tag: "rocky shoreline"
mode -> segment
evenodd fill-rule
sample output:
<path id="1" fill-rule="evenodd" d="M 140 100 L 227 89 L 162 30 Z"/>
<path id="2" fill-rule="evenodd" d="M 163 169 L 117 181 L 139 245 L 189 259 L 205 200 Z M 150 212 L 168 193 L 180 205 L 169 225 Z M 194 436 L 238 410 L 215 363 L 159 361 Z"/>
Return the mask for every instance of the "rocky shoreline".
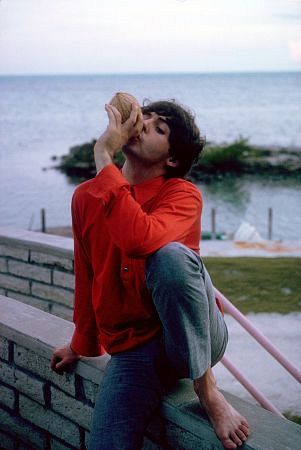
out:
<path id="1" fill-rule="evenodd" d="M 230 175 L 235 176 L 240 176 L 246 174 L 250 175 L 277 176 L 283 177 L 292 176 L 301 180 L 301 148 L 260 147 L 256 147 L 248 143 L 247 139 L 241 138 L 230 144 L 222 144 L 216 145 L 212 143 L 208 143 L 202 156 L 195 162 L 189 175 L 190 179 L 194 181 L 212 180 Z M 81 181 L 94 177 L 96 172 L 93 155 L 93 149 L 96 140 L 70 148 L 69 153 L 59 158 L 54 156 L 52 161 L 60 160 L 55 168 L 63 172 L 69 177 L 76 180 Z M 124 160 L 123 155 L 120 151 L 113 162 L 120 168 Z"/>

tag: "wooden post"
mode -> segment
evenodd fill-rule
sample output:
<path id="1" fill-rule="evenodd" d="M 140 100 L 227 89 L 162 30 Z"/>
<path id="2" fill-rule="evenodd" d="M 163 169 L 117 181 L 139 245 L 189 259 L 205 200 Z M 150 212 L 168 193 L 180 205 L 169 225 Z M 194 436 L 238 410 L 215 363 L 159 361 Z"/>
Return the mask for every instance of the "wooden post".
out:
<path id="1" fill-rule="evenodd" d="M 212 240 L 216 239 L 216 212 L 215 208 L 212 208 L 211 211 L 211 238 Z"/>
<path id="2" fill-rule="evenodd" d="M 34 213 L 32 213 L 29 223 L 28 228 L 29 232 L 30 231 L 32 230 L 32 226 L 34 221 Z"/>
<path id="3" fill-rule="evenodd" d="M 273 211 L 271 207 L 268 210 L 268 240 L 272 240 L 272 227 L 273 223 L 272 225 L 273 219 Z"/>
<path id="4" fill-rule="evenodd" d="M 41 231 L 44 233 L 46 233 L 46 219 L 45 210 L 43 207 L 41 210 Z"/>

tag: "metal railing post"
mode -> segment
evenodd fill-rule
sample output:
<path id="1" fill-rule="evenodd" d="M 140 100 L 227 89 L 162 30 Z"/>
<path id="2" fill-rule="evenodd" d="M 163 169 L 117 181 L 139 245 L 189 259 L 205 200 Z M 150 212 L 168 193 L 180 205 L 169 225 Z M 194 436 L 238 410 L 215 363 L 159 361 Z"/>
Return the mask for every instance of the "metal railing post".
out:
<path id="1" fill-rule="evenodd" d="M 246 329 L 255 339 L 258 342 L 296 379 L 301 384 L 301 372 L 286 358 L 284 354 L 277 349 L 247 318 L 222 294 L 214 287 L 216 297 L 222 302 L 224 309 L 238 321 L 242 327 Z"/>

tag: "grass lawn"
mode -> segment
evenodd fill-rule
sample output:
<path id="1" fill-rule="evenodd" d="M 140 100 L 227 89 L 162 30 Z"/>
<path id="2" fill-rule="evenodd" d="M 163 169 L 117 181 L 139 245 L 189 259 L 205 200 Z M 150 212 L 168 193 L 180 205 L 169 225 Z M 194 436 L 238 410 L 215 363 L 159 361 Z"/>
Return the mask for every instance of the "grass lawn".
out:
<path id="1" fill-rule="evenodd" d="M 274 312 L 285 313 L 301 311 L 301 258 L 265 258 L 241 257 L 237 258 L 207 257 L 203 259 L 214 285 L 236 306 L 244 313 L 253 312 Z"/>

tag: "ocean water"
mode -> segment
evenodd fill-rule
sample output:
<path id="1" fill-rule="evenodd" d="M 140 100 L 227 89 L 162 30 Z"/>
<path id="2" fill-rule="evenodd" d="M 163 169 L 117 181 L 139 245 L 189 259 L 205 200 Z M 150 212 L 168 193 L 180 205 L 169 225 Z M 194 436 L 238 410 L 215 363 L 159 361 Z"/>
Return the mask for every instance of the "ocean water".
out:
<path id="1" fill-rule="evenodd" d="M 45 207 L 47 226 L 70 225 L 70 200 L 75 186 L 61 173 L 51 168 L 54 164 L 50 157 L 66 154 L 71 146 L 89 141 L 101 134 L 106 124 L 104 106 L 116 91 L 127 91 L 135 95 L 139 101 L 174 98 L 191 108 L 202 131 L 210 142 L 230 142 L 241 136 L 247 137 L 251 143 L 275 146 L 301 147 L 301 73 L 264 73 L 260 74 L 213 74 L 115 75 L 0 77 L 0 225 L 13 225 L 25 228 L 37 229 L 40 225 L 40 209 Z M 267 209 L 272 206 L 274 213 L 274 238 L 279 239 L 297 239 L 301 237 L 301 206 L 300 195 L 301 187 L 294 182 L 277 183 L 266 180 L 230 179 L 222 182 L 199 185 L 204 197 L 203 229 L 210 229 L 210 209 L 216 207 L 218 231 L 232 232 L 245 220 L 255 225 L 264 236 L 267 231 Z"/>

